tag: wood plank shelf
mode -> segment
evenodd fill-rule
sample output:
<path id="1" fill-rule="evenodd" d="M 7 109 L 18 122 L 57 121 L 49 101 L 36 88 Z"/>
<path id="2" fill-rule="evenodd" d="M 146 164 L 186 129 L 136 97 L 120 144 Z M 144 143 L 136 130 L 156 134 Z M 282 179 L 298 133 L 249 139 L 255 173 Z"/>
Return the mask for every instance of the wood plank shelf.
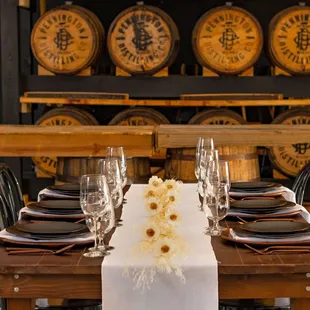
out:
<path id="1" fill-rule="evenodd" d="M 34 96 L 30 93 L 25 93 L 25 95 L 20 97 L 20 101 L 22 105 L 22 111 L 30 111 L 29 105 L 35 104 L 62 105 L 92 105 L 115 106 L 133 106 L 166 107 L 227 107 L 250 106 L 254 107 L 263 106 L 303 106 L 310 105 L 310 99 L 287 99 L 273 100 L 266 99 L 240 100 L 223 100 L 213 99 L 209 100 L 199 99 L 121 99 L 99 98 L 93 98 L 90 94 L 89 98 L 84 92 L 80 97 L 76 94 L 74 98 L 68 94 L 68 98 L 62 97 L 56 97 L 51 94 L 49 95 Z"/>

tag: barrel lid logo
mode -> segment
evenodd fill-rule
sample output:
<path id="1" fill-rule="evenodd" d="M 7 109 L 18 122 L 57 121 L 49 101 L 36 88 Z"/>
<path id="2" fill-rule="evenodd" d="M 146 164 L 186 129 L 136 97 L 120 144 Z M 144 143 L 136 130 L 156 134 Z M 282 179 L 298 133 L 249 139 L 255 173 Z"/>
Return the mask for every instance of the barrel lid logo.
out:
<path id="1" fill-rule="evenodd" d="M 118 123 L 118 125 L 125 126 L 142 126 L 155 125 L 159 124 L 157 122 L 149 118 L 138 116 L 132 116 L 125 119 Z"/>
<path id="2" fill-rule="evenodd" d="M 244 71 L 254 64 L 258 58 L 262 48 L 262 31 L 260 26 L 256 19 L 247 12 L 238 8 L 232 8 L 220 7 L 212 10 L 203 15 L 196 25 L 193 34 L 193 40 L 194 50 L 197 57 L 201 64 L 219 73 L 225 74 L 240 72 Z"/>
<path id="3" fill-rule="evenodd" d="M 56 174 L 57 162 L 57 157 L 42 156 L 40 157 L 32 157 L 33 161 L 38 168 L 39 169 L 43 172 L 51 176 L 55 176 Z M 83 125 L 78 120 L 72 117 L 59 115 L 60 116 L 54 116 L 46 119 L 39 123 L 40 126 L 78 126 Z"/>
<path id="4" fill-rule="evenodd" d="M 212 116 L 202 121 L 200 124 L 205 125 L 240 125 L 240 122 L 237 120 L 231 117 L 227 116 Z"/>
<path id="5" fill-rule="evenodd" d="M 109 50 L 111 57 L 115 64 L 131 74 L 133 72 L 138 73 L 149 72 L 165 64 L 170 57 L 172 45 L 172 34 L 169 25 L 160 15 L 145 8 L 137 8 L 123 13 L 115 19 L 114 24 L 110 29 L 108 41 Z"/>
<path id="6" fill-rule="evenodd" d="M 33 28 L 31 42 L 32 50 L 36 58 L 41 65 L 52 72 L 61 73 L 72 73 L 72 71 L 78 71 L 91 64 L 95 53 L 94 43 L 96 40 L 93 26 L 84 18 L 82 13 L 79 14 L 73 10 L 55 9 L 48 12 L 39 19 Z"/>
<path id="7" fill-rule="evenodd" d="M 284 12 L 280 12 L 271 23 L 270 35 L 269 42 L 272 55 L 278 65 L 284 69 L 291 73 L 299 73 L 301 74 L 310 72 L 310 8 L 302 8 L 294 7 L 294 9 L 289 9 Z"/>
<path id="8" fill-rule="evenodd" d="M 310 142 L 305 141 L 304 143 L 299 143 L 287 146 L 280 146 L 272 147 L 270 151 L 271 151 L 272 158 L 277 167 L 286 174 L 292 176 L 296 176 L 306 163 L 310 162 Z M 310 116 L 304 116 L 298 115 L 286 119 L 280 124 L 289 125 L 301 125 L 310 124 Z"/>

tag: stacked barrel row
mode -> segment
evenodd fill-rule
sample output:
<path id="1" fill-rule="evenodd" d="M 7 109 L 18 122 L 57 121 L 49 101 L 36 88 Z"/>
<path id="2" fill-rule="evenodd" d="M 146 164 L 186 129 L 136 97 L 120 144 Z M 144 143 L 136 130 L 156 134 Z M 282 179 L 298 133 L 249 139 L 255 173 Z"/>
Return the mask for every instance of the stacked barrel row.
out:
<path id="1" fill-rule="evenodd" d="M 107 44 L 105 44 L 105 31 L 100 21 L 96 15 L 87 9 L 74 5 L 64 5 L 46 12 L 36 23 L 32 31 L 31 42 L 33 54 L 41 66 L 56 74 L 75 74 L 96 63 L 105 45 L 107 46 L 111 59 L 115 65 L 129 74 L 134 75 L 152 75 L 174 63 L 178 53 L 180 37 L 177 27 L 172 18 L 162 10 L 156 7 L 147 5 L 137 5 L 129 8 L 119 14 L 110 25 L 107 36 Z M 198 21 L 193 29 L 192 40 L 192 47 L 198 62 L 203 66 L 220 75 L 239 75 L 254 65 L 260 56 L 263 46 L 263 34 L 260 24 L 254 16 L 245 10 L 235 6 L 225 5 L 206 12 Z M 297 75 L 310 74 L 310 58 L 308 50 L 310 39 L 309 25 L 310 7 L 300 5 L 291 7 L 279 13 L 271 20 L 268 35 L 268 54 L 273 64 L 290 74 Z"/>

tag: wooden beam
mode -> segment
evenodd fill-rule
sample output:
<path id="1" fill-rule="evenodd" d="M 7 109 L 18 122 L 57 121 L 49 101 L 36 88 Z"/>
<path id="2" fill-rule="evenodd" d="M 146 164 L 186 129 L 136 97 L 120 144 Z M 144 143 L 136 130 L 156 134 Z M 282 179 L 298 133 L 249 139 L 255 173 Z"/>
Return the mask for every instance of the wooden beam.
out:
<path id="1" fill-rule="evenodd" d="M 58 156 L 67 157 L 92 156 L 97 157 L 106 155 L 106 147 L 111 146 L 123 146 L 127 156 L 148 157 L 153 154 L 154 138 L 154 126 L 131 127 L 121 126 L 78 126 L 74 127 L 58 126 L 8 126 L 0 126 L 0 156 L 22 157 L 37 156 Z"/>
<path id="2" fill-rule="evenodd" d="M 30 0 L 19 0 L 19 6 L 22 7 L 26 8 L 30 8 Z"/>
<path id="3" fill-rule="evenodd" d="M 156 133 L 156 147 L 173 148 L 183 148 L 196 147 L 197 140 L 199 136 L 206 137 L 213 137 L 215 141 L 215 145 L 237 145 L 260 146 L 291 145 L 289 144 L 310 142 L 310 125 L 243 125 L 225 126 L 217 126 L 213 125 L 209 126 L 201 125 L 160 125 Z"/>
<path id="4" fill-rule="evenodd" d="M 153 99 L 109 99 L 93 98 L 90 94 L 88 98 L 86 92 L 80 97 L 77 95 L 73 98 L 68 95 L 68 98 L 63 98 L 53 97 L 51 94 L 46 96 L 42 92 L 41 96 L 34 96 L 30 93 L 25 93 L 25 96 L 20 96 L 20 102 L 23 104 L 58 104 L 69 105 L 94 105 L 135 106 L 152 106 L 175 107 L 224 107 L 247 106 L 255 106 L 253 107 L 262 106 L 293 106 L 310 105 L 310 99 L 265 100 L 258 99 L 252 100 L 219 100 L 215 99 L 209 100 L 202 100 L 198 99 L 194 100 L 184 99 L 185 100 Z"/>

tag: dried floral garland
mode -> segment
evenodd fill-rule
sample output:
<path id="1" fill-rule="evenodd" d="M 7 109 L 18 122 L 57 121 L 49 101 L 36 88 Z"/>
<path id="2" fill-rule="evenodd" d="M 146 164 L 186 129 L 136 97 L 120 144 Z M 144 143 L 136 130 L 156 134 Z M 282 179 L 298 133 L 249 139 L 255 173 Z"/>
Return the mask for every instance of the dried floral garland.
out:
<path id="1" fill-rule="evenodd" d="M 141 228 L 142 238 L 134 252 L 140 257 L 144 255 L 151 260 L 148 267 L 140 268 L 131 267 L 126 269 L 125 274 L 132 277 L 135 284 L 135 289 L 143 289 L 150 288 L 150 284 L 155 280 L 157 273 L 174 273 L 183 282 L 185 282 L 183 271 L 176 261 L 176 257 L 180 258 L 185 252 L 185 245 L 183 240 L 178 233 L 178 227 L 181 222 L 182 218 L 180 213 L 177 209 L 178 201 L 179 203 L 181 182 L 174 180 L 168 180 L 164 181 L 156 176 L 153 176 L 150 180 L 144 194 L 145 206 L 148 215 L 146 223 Z"/>

